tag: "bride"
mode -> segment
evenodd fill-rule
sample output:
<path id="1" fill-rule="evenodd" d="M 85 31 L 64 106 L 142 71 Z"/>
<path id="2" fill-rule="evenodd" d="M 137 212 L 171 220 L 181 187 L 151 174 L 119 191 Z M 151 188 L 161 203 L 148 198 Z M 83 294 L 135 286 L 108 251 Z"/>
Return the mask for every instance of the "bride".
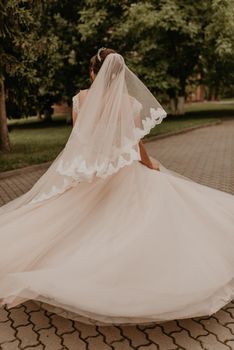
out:
<path id="1" fill-rule="evenodd" d="M 81 91 L 73 98 L 73 129 L 66 145 L 46 172 L 26 194 L 3 206 L 0 210 L 0 304 L 10 307 L 31 299 L 70 318 L 81 319 L 86 323 L 113 324 L 143 323 L 207 315 L 214 313 L 234 298 L 234 199 L 232 195 L 200 184 L 167 169 L 158 161 L 151 159 L 147 154 L 141 140 L 151 129 L 164 120 L 166 112 L 145 86 L 126 65 L 122 56 L 111 49 L 101 48 L 91 60 L 90 72 L 93 82 L 90 89 Z"/>

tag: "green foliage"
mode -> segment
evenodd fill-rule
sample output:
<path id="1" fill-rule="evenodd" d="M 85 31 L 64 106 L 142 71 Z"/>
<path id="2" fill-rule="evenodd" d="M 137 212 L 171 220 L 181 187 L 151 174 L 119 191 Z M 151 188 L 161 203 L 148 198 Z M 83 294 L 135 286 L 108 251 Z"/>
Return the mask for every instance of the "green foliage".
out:
<path id="1" fill-rule="evenodd" d="M 213 0 L 210 9 L 207 20 L 208 23 L 205 29 L 204 43 L 201 60 L 202 64 L 203 80 L 204 84 L 209 87 L 209 97 L 217 98 L 222 92 L 225 96 L 225 91 L 229 91 L 230 95 L 234 96 L 234 2 L 230 0 Z"/>
<path id="2" fill-rule="evenodd" d="M 89 59 L 102 46 L 114 48 L 124 56 L 128 64 L 144 81 L 155 94 L 163 99 L 185 95 L 187 86 L 193 83 L 204 83 L 209 91 L 208 95 L 224 93 L 231 94 L 234 80 L 233 58 L 234 54 L 234 5 L 233 0 L 157 0 L 140 1 L 124 0 L 80 0 L 66 0 L 62 2 L 57 0 L 0 0 L 0 74 L 5 77 L 7 91 L 9 115 L 29 115 L 37 111 L 42 112 L 55 102 L 62 99 L 70 103 L 72 97 L 78 90 L 89 86 Z M 196 80 L 199 72 L 201 81 Z"/>
<path id="3" fill-rule="evenodd" d="M 1 0 L 0 3 L 0 72 L 1 80 L 6 73 L 13 74 L 20 70 L 21 64 L 17 50 L 23 50 L 23 44 L 24 34 L 27 30 L 28 26 L 32 21 L 30 13 L 26 8 L 22 7 L 23 1 L 13 0 Z"/>
<path id="4" fill-rule="evenodd" d="M 200 21 L 201 14 L 204 9 L 203 0 L 196 3 L 184 0 L 165 0 L 163 1 L 140 3 L 133 4 L 126 9 L 122 23 L 115 28 L 115 35 L 122 41 L 124 41 L 125 49 L 129 52 L 131 61 L 135 64 L 137 71 L 145 80 L 149 87 L 156 92 L 161 91 L 172 95 L 179 94 L 184 95 L 187 81 L 189 77 L 192 73 L 198 59 L 202 38 L 202 25 Z M 156 77 L 153 81 L 152 76 Z"/>

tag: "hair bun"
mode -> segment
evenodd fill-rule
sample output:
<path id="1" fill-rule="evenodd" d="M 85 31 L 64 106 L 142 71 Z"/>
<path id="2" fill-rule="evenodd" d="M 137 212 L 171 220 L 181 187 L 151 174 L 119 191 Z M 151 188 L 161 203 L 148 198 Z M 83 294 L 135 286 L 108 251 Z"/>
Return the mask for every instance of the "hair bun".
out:
<path id="1" fill-rule="evenodd" d="M 90 63 L 90 70 L 93 70 L 94 74 L 97 74 L 101 67 L 107 56 L 112 53 L 116 53 L 116 51 L 112 49 L 103 47 L 101 47 L 95 55 L 91 58 Z"/>

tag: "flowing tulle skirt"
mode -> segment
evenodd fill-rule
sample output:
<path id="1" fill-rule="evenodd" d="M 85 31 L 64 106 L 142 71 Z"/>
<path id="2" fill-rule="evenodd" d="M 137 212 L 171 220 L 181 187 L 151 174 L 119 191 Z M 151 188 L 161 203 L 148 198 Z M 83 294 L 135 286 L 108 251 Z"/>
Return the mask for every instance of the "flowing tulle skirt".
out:
<path id="1" fill-rule="evenodd" d="M 150 170 L 136 161 L 131 165 L 124 167 L 115 174 L 105 179 L 97 179 L 91 183 L 80 183 L 61 194 L 39 203 L 24 204 L 15 209 L 2 211 L 0 217 L 0 299 L 10 307 L 29 299 L 33 299 L 42 302 L 46 305 L 64 311 L 63 315 L 73 318 L 85 317 L 84 322 L 111 323 L 141 323 L 191 317 L 212 314 L 234 298 L 234 196 L 199 184 L 176 174 L 161 166 L 161 171 Z"/>

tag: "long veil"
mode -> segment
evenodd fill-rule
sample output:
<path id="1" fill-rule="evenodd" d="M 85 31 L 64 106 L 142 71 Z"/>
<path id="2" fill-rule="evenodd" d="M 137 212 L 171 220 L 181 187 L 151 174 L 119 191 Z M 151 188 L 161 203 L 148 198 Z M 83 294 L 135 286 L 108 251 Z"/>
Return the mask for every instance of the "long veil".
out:
<path id="1" fill-rule="evenodd" d="M 89 90 L 86 98 L 80 110 L 78 118 L 64 148 L 41 178 L 36 182 L 30 191 L 2 207 L 0 213 L 16 208 L 24 204 L 41 202 L 62 193 L 71 187 L 81 182 L 91 182 L 95 178 L 105 178 L 113 174 L 126 165 L 132 164 L 134 160 L 140 160 L 139 140 L 147 134 L 157 124 L 161 123 L 166 116 L 166 112 L 155 98 L 141 81 L 126 65 L 122 56 L 116 53 L 111 53 L 106 58 Z"/>

